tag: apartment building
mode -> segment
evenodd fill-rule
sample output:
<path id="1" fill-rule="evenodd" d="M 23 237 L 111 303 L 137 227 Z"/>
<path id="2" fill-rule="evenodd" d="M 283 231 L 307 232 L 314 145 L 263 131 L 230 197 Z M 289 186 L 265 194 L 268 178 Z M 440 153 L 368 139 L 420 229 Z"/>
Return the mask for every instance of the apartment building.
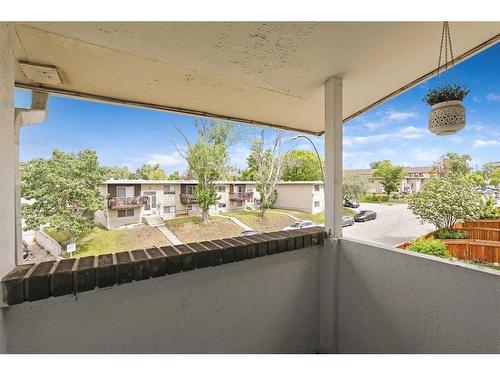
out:
<path id="1" fill-rule="evenodd" d="M 286 181 L 278 183 L 277 187 L 277 198 L 274 204 L 274 208 L 280 208 L 306 212 L 309 213 L 319 213 L 324 211 L 324 185 L 323 181 Z"/>
<path id="2" fill-rule="evenodd" d="M 405 167 L 405 177 L 401 181 L 398 191 L 402 193 L 409 193 L 418 192 L 425 181 L 431 177 L 432 167 Z M 352 173 L 364 177 L 368 182 L 368 193 L 383 193 L 384 191 L 383 187 L 380 183 L 378 177 L 373 177 L 373 169 L 354 169 L 350 170 L 346 170 L 345 173 Z"/>
<path id="3" fill-rule="evenodd" d="M 94 220 L 108 229 L 142 223 L 144 216 L 159 216 L 165 220 L 183 216 L 199 215 L 201 211 L 195 193 L 196 180 L 109 180 L 98 186 L 101 195 L 105 198 L 105 209 L 97 211 L 94 215 Z M 255 208 L 259 201 L 259 195 L 255 190 L 255 184 L 247 181 L 216 181 L 218 194 L 220 198 L 217 204 L 210 208 L 211 214 L 240 209 Z"/>

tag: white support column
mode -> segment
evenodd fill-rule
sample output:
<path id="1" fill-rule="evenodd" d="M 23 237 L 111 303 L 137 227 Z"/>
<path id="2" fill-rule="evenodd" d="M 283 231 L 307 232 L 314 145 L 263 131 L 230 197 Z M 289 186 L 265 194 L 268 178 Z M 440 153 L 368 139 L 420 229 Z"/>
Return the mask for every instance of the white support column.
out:
<path id="1" fill-rule="evenodd" d="M 339 290 L 338 265 L 339 256 L 338 247 L 339 243 L 338 238 L 342 236 L 342 227 L 341 223 L 342 215 L 342 78 L 332 77 L 325 82 L 325 227 L 331 236 L 325 240 L 324 246 L 320 249 L 319 270 L 319 349 L 320 353 L 338 353 L 338 294 Z"/>
<path id="2" fill-rule="evenodd" d="M 16 168 L 15 161 L 14 86 L 15 82 L 14 27 L 13 23 L 0 23 L 0 144 L 0 278 L 4 276 L 15 267 L 16 263 L 15 199 L 16 195 L 15 182 L 15 172 Z"/>
<path id="3" fill-rule="evenodd" d="M 325 84 L 325 228 L 335 238 L 342 237 L 342 210 L 343 206 L 342 197 L 342 156 L 342 78 L 336 77 L 330 77 Z"/>

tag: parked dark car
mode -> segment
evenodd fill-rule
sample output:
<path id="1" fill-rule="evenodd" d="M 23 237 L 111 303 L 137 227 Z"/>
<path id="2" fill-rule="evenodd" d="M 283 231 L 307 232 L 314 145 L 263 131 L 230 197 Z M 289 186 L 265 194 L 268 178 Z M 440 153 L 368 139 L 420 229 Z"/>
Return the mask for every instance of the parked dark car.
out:
<path id="1" fill-rule="evenodd" d="M 243 231 L 240 235 L 241 236 L 250 236 L 262 234 L 263 232 L 252 230 L 247 230 Z"/>
<path id="2" fill-rule="evenodd" d="M 354 221 L 355 223 L 354 217 L 350 216 L 343 216 L 342 219 L 342 227 L 350 226 L 354 225 Z"/>
<path id="3" fill-rule="evenodd" d="M 356 200 L 352 200 L 346 199 L 348 200 L 344 200 L 344 207 L 353 208 L 358 208 L 360 206 L 359 202 L 355 201 Z"/>
<path id="4" fill-rule="evenodd" d="M 361 210 L 360 213 L 354 216 L 354 220 L 357 222 L 363 222 L 371 220 L 375 220 L 377 216 L 376 212 L 371 210 Z"/>

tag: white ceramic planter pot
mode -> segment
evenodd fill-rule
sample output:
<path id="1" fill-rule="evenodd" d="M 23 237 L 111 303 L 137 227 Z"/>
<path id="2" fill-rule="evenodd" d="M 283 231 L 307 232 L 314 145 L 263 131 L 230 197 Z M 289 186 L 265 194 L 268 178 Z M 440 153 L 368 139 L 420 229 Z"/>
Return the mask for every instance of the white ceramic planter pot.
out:
<path id="1" fill-rule="evenodd" d="M 465 126 L 465 109 L 463 106 L 461 101 L 456 100 L 438 103 L 432 106 L 429 116 L 429 131 L 437 135 L 450 135 L 462 130 Z"/>

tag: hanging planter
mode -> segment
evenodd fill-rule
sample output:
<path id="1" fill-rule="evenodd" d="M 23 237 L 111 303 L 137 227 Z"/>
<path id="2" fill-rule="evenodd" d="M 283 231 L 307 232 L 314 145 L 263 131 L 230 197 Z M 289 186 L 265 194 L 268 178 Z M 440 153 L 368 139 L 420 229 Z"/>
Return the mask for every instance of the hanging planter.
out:
<path id="1" fill-rule="evenodd" d="M 447 85 L 438 88 L 429 90 L 424 100 L 431 106 L 431 110 L 428 123 L 429 131 L 437 135 L 449 135 L 454 134 L 461 130 L 465 127 L 465 109 L 461 102 L 470 91 L 466 88 L 458 85 L 452 86 Z"/>
<path id="2" fill-rule="evenodd" d="M 465 127 L 465 109 L 461 102 L 469 92 L 468 88 L 457 85 L 445 85 L 443 86 L 429 90 L 425 96 L 424 101 L 431 106 L 428 125 L 430 132 L 437 135 L 449 135 L 454 134 L 461 130 Z M 448 50 L 450 55 L 450 66 L 454 66 L 453 50 L 451 40 L 451 35 L 448 22 L 444 22 L 442 30 L 440 50 L 437 71 L 438 76 L 441 68 L 441 62 L 443 54 L 443 45 L 444 47 L 444 70 L 448 70 Z"/>

